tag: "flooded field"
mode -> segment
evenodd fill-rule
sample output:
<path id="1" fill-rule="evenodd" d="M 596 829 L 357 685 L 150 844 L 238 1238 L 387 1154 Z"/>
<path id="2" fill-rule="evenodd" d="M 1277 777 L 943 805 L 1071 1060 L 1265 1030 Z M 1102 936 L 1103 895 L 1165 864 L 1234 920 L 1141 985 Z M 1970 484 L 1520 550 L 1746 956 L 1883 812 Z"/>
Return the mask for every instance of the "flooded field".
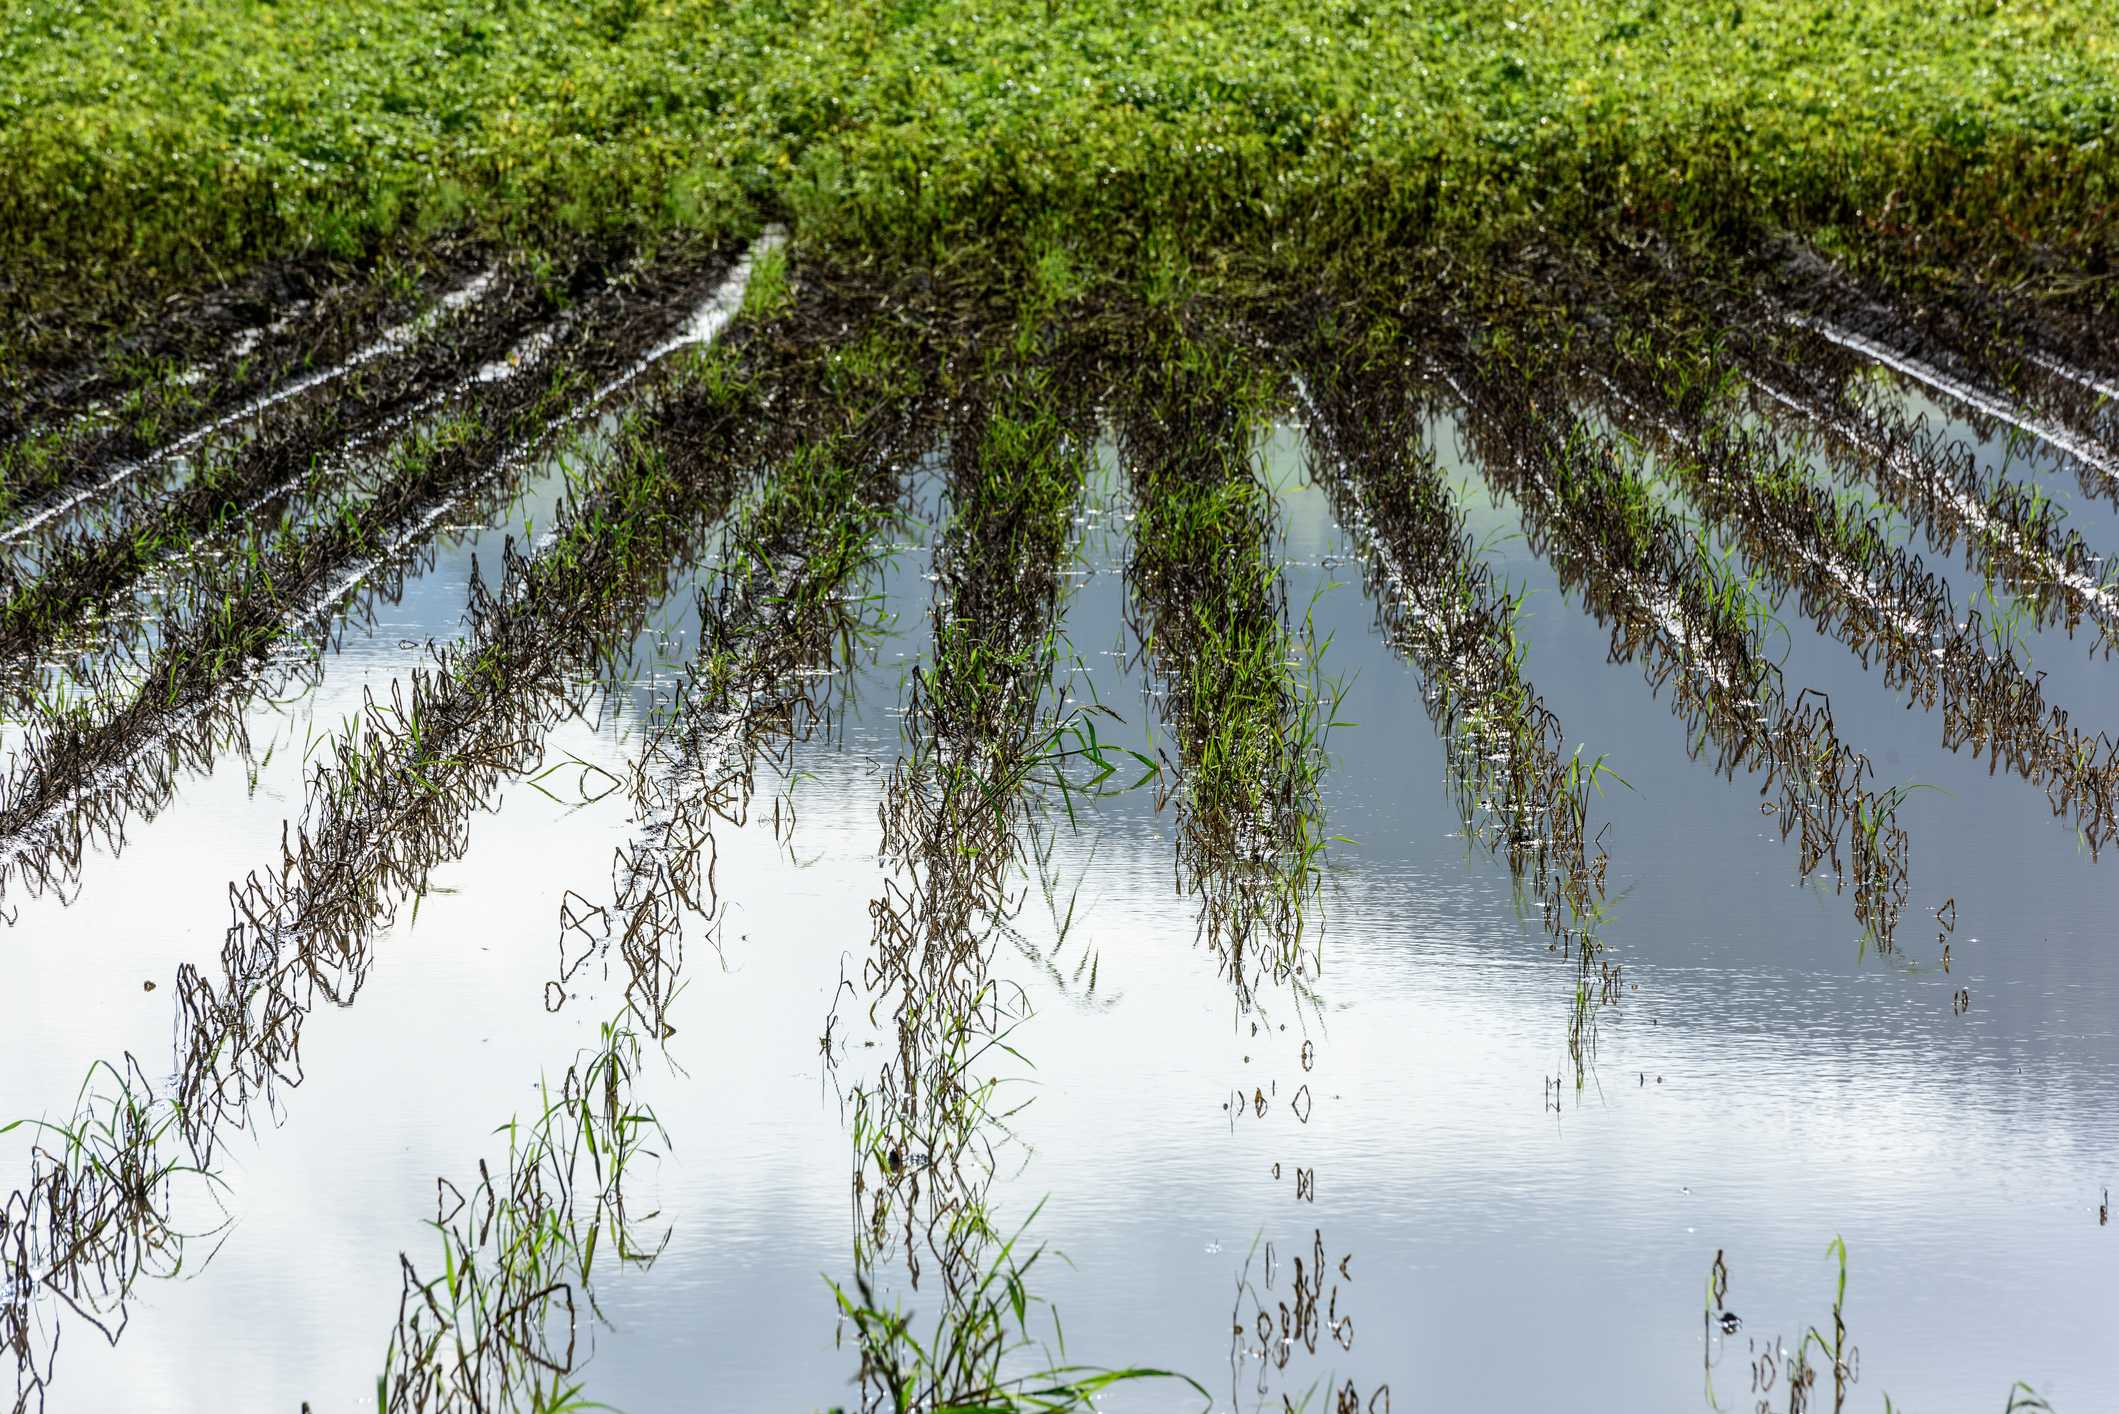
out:
<path id="1" fill-rule="evenodd" d="M 2119 1180 L 2119 962 L 2112 941 L 2119 439 L 2105 382 L 2055 354 L 1999 383 L 1991 346 L 1826 297 L 1714 346 L 1448 320 L 1379 304 L 958 306 L 932 287 L 870 289 L 771 235 L 752 246 L 541 274 L 479 261 L 424 288 L 308 301 L 173 372 L 170 423 L 147 436 L 80 391 L 8 440 L 0 978 L 0 1348 L 13 1358 L 18 1410 L 727 1408 L 751 1410 L 2100 1409 L 2119 1387 L 2110 1185 Z"/>

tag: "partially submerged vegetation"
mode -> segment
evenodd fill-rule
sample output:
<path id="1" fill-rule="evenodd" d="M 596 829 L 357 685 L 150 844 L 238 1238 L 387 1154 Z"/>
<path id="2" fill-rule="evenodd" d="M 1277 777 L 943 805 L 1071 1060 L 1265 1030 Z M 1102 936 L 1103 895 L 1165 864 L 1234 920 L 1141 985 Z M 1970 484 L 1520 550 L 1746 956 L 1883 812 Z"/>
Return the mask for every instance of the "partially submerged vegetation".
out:
<path id="1" fill-rule="evenodd" d="M 845 1098 L 852 1141 L 852 1281 L 833 1290 L 857 1351 L 862 1408 L 896 1414 L 942 1409 L 1091 1410 L 1109 1386 L 1168 1375 L 1148 1369 L 1107 1370 L 1069 1362 L 1057 1320 L 1045 1334 L 1032 1277 L 1046 1250 L 1027 1235 L 1030 1213 L 1011 1231 L 989 1198 L 1008 1145 L 1021 1027 L 1031 1019 L 1027 992 L 995 971 L 995 960 L 1023 905 L 1015 886 L 1039 826 L 1105 787 L 1119 763 L 1096 735 L 1096 709 L 1061 709 L 1060 577 L 1089 460 L 1085 432 L 1047 376 L 991 349 L 974 410 L 961 421 L 949 455 L 951 516 L 936 551 L 942 591 L 933 606 L 933 661 L 912 680 L 905 755 L 894 769 L 882 808 L 882 852 L 891 869 L 870 909 L 875 929 L 859 990 L 888 1047 L 874 1076 L 857 1079 Z M 911 1295 L 893 1291 L 900 1269 Z"/>
<path id="2" fill-rule="evenodd" d="M 581 667 L 625 655 L 642 620 L 717 510 L 730 506 L 753 459 L 780 460 L 745 412 L 763 369 L 709 358 L 624 423 L 550 540 L 531 557 L 511 556 L 496 590 L 474 590 L 471 634 L 388 702 L 372 700 L 311 773 L 307 811 L 280 866 L 230 889 L 235 913 L 222 952 L 226 977 L 218 988 L 188 963 L 179 971 L 176 1079 L 164 1088 L 132 1065 L 109 1072 L 125 1082 L 114 1092 L 91 1076 L 73 1120 L 55 1133 L 115 1133 L 100 1147 L 42 1148 L 30 1185 L 15 1196 L 22 1237 L 10 1278 L 66 1291 L 73 1308 L 121 1314 L 142 1266 L 122 1259 L 143 1227 L 165 1231 L 170 1176 L 194 1173 L 211 1182 L 218 1147 L 298 1077 L 300 1026 L 317 999 L 350 1005 L 368 974 L 374 934 L 422 890 L 434 865 L 463 851 L 468 824 L 504 779 L 522 779 L 543 766 L 543 739 L 553 722 L 584 707 Z M 788 333 L 769 323 L 743 340 L 763 365 L 809 371 L 813 419 L 847 416 L 824 392 L 856 389 L 867 364 L 799 337 L 802 319 Z M 810 506 L 842 506 L 844 482 L 818 484 L 816 448 L 798 445 L 763 496 L 768 508 L 808 494 Z M 58 1329 L 33 1330 L 31 1308 L 10 1306 L 10 1346 L 23 1353 L 25 1398 L 49 1380 Z M 784 537 L 812 529 L 807 521 L 773 523 L 763 510 L 758 533 L 778 554 L 821 569 Z M 897 425 L 904 409 L 886 400 L 849 419 L 870 432 Z M 109 1192 L 110 1205 L 82 1205 L 80 1191 Z M 116 1128 L 96 1121 L 105 1114 L 143 1116 Z M 780 422 L 781 436 L 797 433 L 798 421 Z M 839 580 L 861 562 L 840 560 Z"/>
<path id="3" fill-rule="evenodd" d="M 1360 538 L 1369 590 L 1385 634 L 1422 673 L 1426 709 L 1444 739 L 1451 787 L 1467 834 L 1505 861 L 1513 878 L 1525 885 L 1554 947 L 1575 958 L 1581 973 L 1569 1045 L 1580 1084 L 1589 1054 L 1592 985 L 1599 1005 L 1617 999 L 1620 965 L 1605 957 L 1599 932 L 1608 859 L 1590 824 L 1590 804 L 1612 775 L 1601 756 L 1584 762 L 1579 746 L 1570 753 L 1562 725 L 1523 674 L 1522 595 L 1504 586 L 1465 528 L 1465 518 L 1425 441 L 1421 392 L 1393 357 L 1395 325 L 1387 319 L 1364 330 L 1350 329 L 1336 310 L 1318 319 L 1315 340 L 1301 354 L 1302 396 L 1318 470 L 1346 526 Z"/>
<path id="4" fill-rule="evenodd" d="M 644 329 L 622 320 L 623 302 L 605 311 L 615 322 L 588 326 L 579 341 L 556 341 L 576 361 L 547 373 L 479 381 L 466 406 L 396 438 L 366 482 L 345 477 L 313 521 L 280 523 L 258 546 L 200 564 L 162 611 L 137 663 L 116 650 L 93 662 L 82 693 L 64 700 L 39 699 L 0 798 L 0 891 L 11 883 L 31 891 L 70 881 L 90 840 L 117 851 L 127 819 L 165 800 L 185 766 L 209 764 L 241 715 L 248 691 L 265 697 L 319 648 L 320 630 L 429 541 L 441 517 L 527 465 L 600 391 L 599 382 L 625 377 L 640 353 L 685 317 L 681 291 L 698 289 L 697 276 L 665 288 Z M 624 520 L 640 507 L 667 516 L 652 478 L 621 481 L 580 509 L 575 536 L 627 537 L 639 530 Z M 290 664 L 284 650 L 290 643 L 307 646 Z M 620 518 L 598 529 L 596 517 Z"/>
<path id="5" fill-rule="evenodd" d="M 1127 395 L 1122 439 L 1133 496 L 1131 583 L 1138 641 L 1155 674 L 1177 748 L 1178 885 L 1200 901 L 1200 935 L 1216 951 L 1240 997 L 1253 995 L 1260 979 L 1286 982 L 1313 970 L 1316 929 L 1310 904 L 1326 843 L 1317 789 L 1335 703 L 1318 669 L 1322 644 L 1296 635 L 1273 540 L 1272 502 L 1252 452 L 1271 390 L 1228 342 L 1197 335 L 1152 310 L 1146 317 L 1152 364 Z"/>
<path id="6" fill-rule="evenodd" d="M 1050 939 L 1020 918 L 1060 833 L 1124 784 L 1171 804 L 1175 877 L 1254 1037 L 1276 986 L 1319 1023 L 1329 744 L 1339 702 L 1256 452 L 1265 426 L 1298 419 L 1389 644 L 1417 675 L 1462 831 L 1497 859 L 1574 973 L 1567 1031 L 1578 1095 L 1593 1076 L 1595 1015 L 1620 997 L 1597 801 L 1624 766 L 1571 737 L 1527 676 L 1522 605 L 1437 466 L 1433 428 L 1460 429 L 1480 480 L 1718 776 L 1751 778 L 1801 874 L 1849 892 L 1864 941 L 1894 951 L 1918 846 L 1899 817 L 1909 792 L 1776 655 L 1786 599 L 1940 727 L 1941 745 L 2022 777 L 2096 858 L 2119 828 L 2119 743 L 2031 667 L 2026 631 L 2119 644 L 2119 550 L 2046 493 L 2055 466 L 2097 507 L 2119 505 L 2119 358 L 2111 343 L 2119 84 L 2097 6 L 1809 1 L 1699 13 L 1585 0 L 1519 14 L 1421 0 L 1301 7 L 1050 4 L 603 6 L 365 0 L 328 10 L 24 6 L 0 32 L 0 689 L 12 745 L 0 791 L 0 900 L 69 899 L 189 782 L 250 751 L 251 722 L 325 680 L 338 646 L 435 565 L 457 519 L 519 513 L 533 484 L 562 493 L 545 531 L 472 569 L 465 625 L 311 750 L 279 854 L 233 884 L 220 968 L 179 969 L 173 1067 L 99 1062 L 63 1120 L 29 1123 L 29 1168 L 0 1217 L 0 1343 L 18 1363 L 18 1410 L 42 1406 L 63 1317 L 119 1339 L 141 1281 L 194 1271 L 209 1247 L 182 1216 L 223 1196 L 227 1138 L 277 1120 L 313 1009 L 354 1004 L 383 937 L 511 784 L 542 779 L 550 732 L 632 681 L 641 636 L 673 602 L 693 610 L 697 651 L 655 697 L 622 788 L 636 815 L 605 894 L 566 893 L 550 1009 L 618 976 L 623 1002 L 534 1117 L 435 1214 L 442 1270 L 409 1254 L 379 1397 L 392 1410 L 579 1407 L 598 1244 L 626 1265 L 651 1258 L 620 1184 L 660 1125 L 630 1095 L 648 1047 L 672 1041 L 687 943 L 719 928 L 716 830 L 750 822 L 759 773 L 828 717 L 835 680 L 883 630 L 866 590 L 905 529 L 908 470 L 926 459 L 948 482 L 923 654 L 907 676 L 858 987 L 881 1049 L 842 1091 L 851 1152 L 852 1252 L 830 1295 L 866 1409 L 1077 1409 L 1156 1370 L 1083 1365 L 1037 1319 L 1044 1247 L 995 1197 L 1033 1007 L 1001 944 L 1096 993 L 1100 958 L 1057 909 Z M 1077 696 L 1065 591 L 1098 438 L 1120 448 L 1127 629 L 1163 754 L 1113 744 L 1123 713 Z M 1283 1369 L 1293 1348 L 1353 1344 L 1319 1230 L 1276 1321 L 1245 1264 L 1231 1361 Z M 1840 1307 L 1772 1365 L 1794 1408 L 1854 1383 Z M 1908 408 L 1909 381 L 2046 460 L 1997 467 Z M 1986 593 L 2023 606 L 2008 624 L 1951 590 L 1957 556 Z"/>
<path id="7" fill-rule="evenodd" d="M 1442 380 L 1465 404 L 1471 437 L 1496 492 L 1513 496 L 1533 546 L 1550 557 L 1561 579 L 1612 632 L 1613 658 L 1640 661 L 1653 689 L 1668 687 L 1672 709 L 1685 721 L 1695 752 L 1712 741 L 1718 770 L 1731 777 L 1739 767 L 1761 772 L 1776 795 L 1781 835 L 1796 834 L 1802 875 L 1829 864 L 1836 888 L 1853 883 L 1856 914 L 1867 931 L 1888 944 L 1904 904 L 1905 835 L 1895 822 L 1895 792 L 1874 785 L 1871 761 L 1839 741 L 1828 702 L 1786 692 L 1766 641 L 1767 611 L 1741 575 L 1721 563 L 1667 510 L 1621 449 L 1569 410 L 1561 387 L 1535 382 L 1541 370 L 1503 367 L 1462 376 L 1446 371 Z"/>
<path id="8" fill-rule="evenodd" d="M 636 1032 L 606 1022 L 598 1047 L 575 1060 L 556 1087 L 540 1085 L 541 1110 L 527 1123 L 512 1119 L 502 1129 L 509 1141 L 505 1168 L 497 1173 L 481 1159 L 477 1180 L 463 1186 L 438 1178 L 434 1226 L 443 1249 L 441 1274 L 423 1280 L 409 1255 L 401 1257 L 404 1284 L 398 1325 L 377 1390 L 379 1408 L 388 1410 L 507 1409 L 559 1410 L 579 1406 L 581 1387 L 571 1378 L 584 1358 L 583 1315 L 599 1315 L 593 1282 L 599 1243 L 606 1249 L 605 1265 L 650 1266 L 669 1237 L 652 1235 L 653 1216 L 628 1209 L 625 1181 L 668 1137 L 651 1109 L 640 1106 L 632 1092 L 645 1055 Z"/>
<path id="9" fill-rule="evenodd" d="M 1921 707 L 1941 706 L 1943 742 L 1952 751 L 1967 746 L 2046 789 L 2056 815 L 2071 820 L 2094 855 L 2115 828 L 2114 789 L 2119 780 L 2119 746 L 2076 728 L 2067 709 L 2047 702 L 2040 677 L 2026 665 L 2006 629 L 1990 628 L 1977 606 L 1959 610 L 1949 586 L 1887 532 L 1876 506 L 1811 474 L 1812 441 L 1743 419 L 1742 377 L 1705 359 L 1690 361 L 1666 347 L 1660 358 L 1621 361 L 1599 391 L 1662 453 L 1659 463 L 1712 525 L 1741 548 L 1748 562 L 1779 588 L 1800 587 L 1802 610 L 1864 657 L 1880 661 L 1887 679 Z M 2049 576 L 2016 581 L 2035 619 L 2061 615 L 2071 631 L 2078 609 L 2066 608 L 2081 594 L 2103 597 L 2083 575 L 2049 571 Z M 2079 531 L 2069 530 L 2070 556 L 2087 559 Z M 1928 507 L 1951 500 L 1930 491 L 1914 501 Z M 2099 647 L 2110 640 L 2100 624 Z"/>

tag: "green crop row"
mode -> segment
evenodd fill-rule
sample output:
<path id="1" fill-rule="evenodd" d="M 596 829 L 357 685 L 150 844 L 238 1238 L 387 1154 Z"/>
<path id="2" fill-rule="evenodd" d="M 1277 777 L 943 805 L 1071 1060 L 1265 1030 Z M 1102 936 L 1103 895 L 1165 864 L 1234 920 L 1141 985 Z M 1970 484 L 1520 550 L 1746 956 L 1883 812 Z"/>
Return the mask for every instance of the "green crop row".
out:
<path id="1" fill-rule="evenodd" d="M 1975 245 L 2031 266 L 2054 245 L 2096 264 L 2115 227 L 2119 33 L 2101 0 L 1562 1 L 1521 6 L 1446 0 L 1154 0 L 1119 7 L 1082 0 L 599 0 L 352 0 L 332 6 L 31 0 L 0 19 L 0 239 L 11 253 L 0 310 L 120 277 L 132 287 L 187 281 L 271 254 L 357 250 L 445 228 L 506 237 L 683 227 L 732 236 L 776 215 L 838 247 L 919 260 L 976 249 L 1032 252 L 1095 230 L 1099 257 L 1169 234 L 1198 251 L 1331 260 L 1366 245 L 1488 236 L 1597 218 L 1708 240 L 1792 228 L 1835 250 L 1889 246 L 1931 263 Z"/>

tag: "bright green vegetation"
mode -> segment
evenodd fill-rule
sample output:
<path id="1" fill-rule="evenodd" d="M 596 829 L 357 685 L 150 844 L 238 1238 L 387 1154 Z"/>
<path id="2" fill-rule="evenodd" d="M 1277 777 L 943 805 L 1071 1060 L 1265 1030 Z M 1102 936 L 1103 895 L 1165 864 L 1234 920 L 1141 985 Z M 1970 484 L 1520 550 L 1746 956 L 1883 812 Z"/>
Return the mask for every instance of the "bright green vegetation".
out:
<path id="1" fill-rule="evenodd" d="M 1086 0 L 724 0 L 720 3 L 354 0 L 335 6 L 29 2 L 0 21 L 0 239 L 10 251 L 9 305 L 113 274 L 154 285 L 297 250 L 356 251 L 403 235 L 450 230 L 522 235 L 680 226 L 726 235 L 783 214 L 805 238 L 918 258 L 1001 237 L 1037 245 L 1093 229 L 1102 255 L 1161 230 L 1195 252 L 1253 250 L 1297 262 L 1371 240 L 1417 245 L 1433 234 L 1572 229 L 1583 218 L 1609 218 L 1687 237 L 1795 228 L 1834 250 L 1889 244 L 1942 269 L 1974 247 L 2024 269 L 2044 245 L 2087 251 L 2113 239 L 2119 188 L 2119 35 L 2102 0 L 1730 0 L 1710 6 L 1590 0 L 1521 7 L 1429 0 L 1090 3 Z"/>
<path id="2" fill-rule="evenodd" d="M 1155 322 L 1149 334 L 1156 360 L 1142 375 L 1122 425 L 1135 513 L 1128 575 L 1140 641 L 1167 687 L 1166 713 L 1178 742 L 1180 874 L 1202 903 L 1201 931 L 1224 956 L 1230 977 L 1243 992 L 1260 968 L 1283 980 L 1304 971 L 1305 906 L 1316 883 L 1326 842 L 1319 796 L 1325 744 L 1338 700 L 1317 669 L 1323 650 L 1306 621 L 1295 631 L 1278 554 L 1273 500 L 1256 467 L 1254 439 L 1270 406 L 1271 382 L 1226 342 Z"/>

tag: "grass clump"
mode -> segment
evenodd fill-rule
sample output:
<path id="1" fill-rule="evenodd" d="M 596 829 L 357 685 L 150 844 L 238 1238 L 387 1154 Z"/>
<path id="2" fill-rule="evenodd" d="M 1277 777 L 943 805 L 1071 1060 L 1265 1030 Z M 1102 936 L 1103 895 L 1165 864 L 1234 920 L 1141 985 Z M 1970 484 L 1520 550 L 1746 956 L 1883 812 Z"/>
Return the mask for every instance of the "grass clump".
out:
<path id="1" fill-rule="evenodd" d="M 436 1216 L 431 1221 L 442 1246 L 440 1274 L 423 1279 L 409 1255 L 401 1255 L 403 1283 L 398 1320 L 377 1385 L 378 1414 L 413 1414 L 466 1409 L 546 1413 L 589 1408 L 572 1376 L 581 1360 L 581 1308 L 600 1320 L 595 1284 L 599 1249 L 621 1266 L 651 1266 L 669 1238 L 654 1239 L 640 1229 L 655 1216 L 636 1214 L 626 1204 L 626 1179 L 669 1140 L 654 1112 L 633 1099 L 643 1051 L 637 1035 L 622 1025 L 604 1024 L 598 1046 L 572 1063 L 557 1088 L 540 1083 L 540 1112 L 526 1124 L 513 1118 L 499 1130 L 509 1141 L 505 1168 L 497 1172 L 482 1159 L 470 1191 L 438 1178 Z"/>

